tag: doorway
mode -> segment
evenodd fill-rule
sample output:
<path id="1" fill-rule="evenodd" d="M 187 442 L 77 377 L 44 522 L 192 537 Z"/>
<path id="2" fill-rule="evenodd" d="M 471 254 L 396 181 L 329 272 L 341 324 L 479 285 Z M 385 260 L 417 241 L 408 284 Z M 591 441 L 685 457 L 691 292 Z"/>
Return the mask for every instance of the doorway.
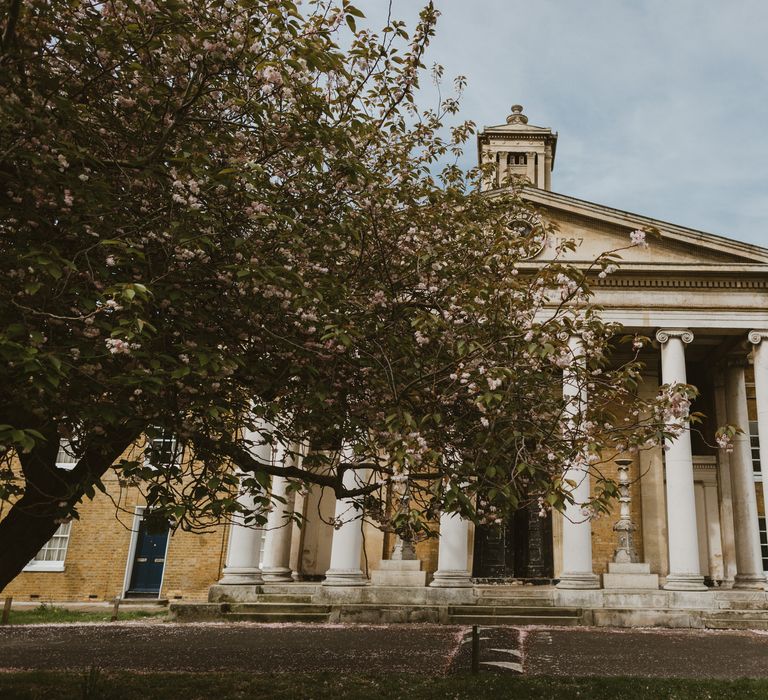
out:
<path id="1" fill-rule="evenodd" d="M 498 580 L 511 579 L 522 579 L 547 582 L 553 577 L 552 517 L 550 511 L 545 518 L 539 517 L 539 510 L 536 503 L 512 513 L 503 523 L 496 525 L 480 525 L 475 528 L 473 568 L 473 578 Z"/>
<path id="2" fill-rule="evenodd" d="M 135 545 L 131 564 L 129 582 L 126 593 L 126 597 L 158 597 L 162 584 L 168 540 L 169 530 L 168 523 L 149 519 L 142 512 L 135 538 Z"/>

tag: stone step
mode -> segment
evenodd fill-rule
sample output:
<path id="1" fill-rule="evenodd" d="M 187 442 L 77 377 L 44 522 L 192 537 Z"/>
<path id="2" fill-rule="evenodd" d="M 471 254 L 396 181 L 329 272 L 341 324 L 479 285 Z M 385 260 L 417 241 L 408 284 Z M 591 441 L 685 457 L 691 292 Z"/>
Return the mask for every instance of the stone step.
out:
<path id="1" fill-rule="evenodd" d="M 262 612 L 234 613 L 225 613 L 222 619 L 226 621 L 265 623 L 292 622 L 327 622 L 329 617 L 328 612 Z"/>
<path id="2" fill-rule="evenodd" d="M 508 626 L 533 626 L 537 625 L 558 626 L 575 626 L 583 624 L 581 616 L 566 615 L 562 616 L 542 615 L 503 615 L 453 614 L 448 617 L 449 624 L 463 625 Z"/>
<path id="3" fill-rule="evenodd" d="M 476 597 L 481 598 L 489 597 L 496 598 L 525 598 L 547 600 L 552 600 L 554 597 L 554 589 L 547 587 L 523 586 L 517 586 L 495 587 L 492 586 L 488 587 L 475 587 L 475 593 Z"/>
<path id="4" fill-rule="evenodd" d="M 301 603 L 308 604 L 312 603 L 312 595 L 296 595 L 269 593 L 263 593 L 257 595 L 255 603 Z"/>
<path id="5" fill-rule="evenodd" d="M 488 615 L 493 616 L 497 615 L 510 616 L 563 617 L 567 616 L 572 617 L 581 617 L 583 611 L 578 608 L 533 607 L 511 606 L 464 605 L 460 606 L 449 606 L 448 615 Z"/>
<path id="6" fill-rule="evenodd" d="M 703 619 L 704 627 L 712 629 L 745 629 L 768 630 L 768 610 L 724 610 L 704 614 Z"/>
<path id="7" fill-rule="evenodd" d="M 273 603 L 269 602 L 256 602 L 252 603 L 244 603 L 230 604 L 223 606 L 223 612 L 228 615 L 237 614 L 283 614 L 300 614 L 309 613 L 328 614 L 330 611 L 330 606 L 317 604 L 296 602 L 277 602 Z"/>
<path id="8" fill-rule="evenodd" d="M 724 630 L 731 629 L 768 631 L 768 620 L 762 619 L 753 619 L 745 618 L 734 620 L 704 618 L 704 626 L 708 629 L 719 629 Z"/>
<path id="9" fill-rule="evenodd" d="M 283 583 L 273 582 L 266 582 L 260 586 L 261 594 L 268 594 L 305 595 L 313 595 L 319 592 L 322 587 L 320 583 L 310 582 L 287 582 Z"/>
<path id="10" fill-rule="evenodd" d="M 477 598 L 477 605 L 488 606 L 532 607 L 543 608 L 554 607 L 555 604 L 553 598 L 544 598 L 524 597 L 520 598 L 506 597 L 483 597 Z"/>

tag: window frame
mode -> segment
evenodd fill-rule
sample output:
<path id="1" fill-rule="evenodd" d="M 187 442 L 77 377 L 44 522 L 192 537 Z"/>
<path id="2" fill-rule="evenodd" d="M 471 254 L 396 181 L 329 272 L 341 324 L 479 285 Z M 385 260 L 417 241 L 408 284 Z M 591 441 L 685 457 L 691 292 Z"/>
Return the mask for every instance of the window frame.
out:
<path id="1" fill-rule="evenodd" d="M 63 572 L 65 569 L 66 558 L 71 537 L 72 521 L 60 524 L 55 533 L 27 564 L 22 571 L 25 572 Z M 61 553 L 61 559 L 52 560 L 36 559 L 41 553 L 45 551 L 56 537 L 65 537 L 64 545 L 56 548 Z M 66 533 L 62 533 L 62 528 L 66 528 Z"/>
<path id="2" fill-rule="evenodd" d="M 56 458 L 56 467 L 63 470 L 70 471 L 75 468 L 79 460 L 71 454 L 71 443 L 65 438 L 61 438 L 59 442 L 59 446 Z M 73 460 L 71 461 L 60 461 L 59 457 L 63 454 Z"/>
<path id="3" fill-rule="evenodd" d="M 157 437 L 152 438 L 145 436 L 145 445 L 143 455 L 143 465 L 153 470 L 164 467 L 181 465 L 183 456 L 184 446 L 180 444 L 177 436 L 169 430 L 157 428 L 161 434 Z M 169 452 L 172 459 L 165 464 L 158 465 L 153 464 L 150 458 L 152 447 L 157 442 L 167 442 L 171 444 L 171 448 Z"/>

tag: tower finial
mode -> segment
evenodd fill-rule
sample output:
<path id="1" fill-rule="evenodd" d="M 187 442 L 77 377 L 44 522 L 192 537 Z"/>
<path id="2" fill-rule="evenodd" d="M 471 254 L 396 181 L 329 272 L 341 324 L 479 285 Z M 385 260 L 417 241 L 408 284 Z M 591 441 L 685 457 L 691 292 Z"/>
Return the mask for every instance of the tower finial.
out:
<path id="1" fill-rule="evenodd" d="M 506 122 L 509 124 L 528 124 L 528 117 L 523 114 L 523 105 L 516 104 L 511 107 L 512 113 L 507 117 Z"/>

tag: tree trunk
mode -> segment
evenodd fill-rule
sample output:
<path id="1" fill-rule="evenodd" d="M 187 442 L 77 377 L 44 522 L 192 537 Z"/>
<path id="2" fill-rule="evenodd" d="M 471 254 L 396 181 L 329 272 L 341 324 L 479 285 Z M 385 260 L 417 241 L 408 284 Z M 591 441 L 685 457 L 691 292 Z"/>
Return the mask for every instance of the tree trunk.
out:
<path id="1" fill-rule="evenodd" d="M 69 472 L 58 469 L 55 462 L 58 445 L 58 439 L 55 433 L 45 442 L 28 453 L 19 456 L 25 480 L 25 491 L 21 498 L 13 504 L 7 515 L 0 523 L 0 592 L 17 576 L 35 555 L 55 533 L 63 516 L 71 512 L 84 495 L 86 490 L 94 485 L 120 456 L 140 435 L 142 429 L 133 426 L 116 428 L 109 435 L 95 437 L 86 449 L 75 468 Z"/>
<path id="2" fill-rule="evenodd" d="M 54 534 L 59 526 L 52 516 L 42 517 L 35 515 L 36 507 L 26 495 L 13 505 L 6 516 L 0 523 L 0 592 L 18 575 L 27 564 Z"/>

